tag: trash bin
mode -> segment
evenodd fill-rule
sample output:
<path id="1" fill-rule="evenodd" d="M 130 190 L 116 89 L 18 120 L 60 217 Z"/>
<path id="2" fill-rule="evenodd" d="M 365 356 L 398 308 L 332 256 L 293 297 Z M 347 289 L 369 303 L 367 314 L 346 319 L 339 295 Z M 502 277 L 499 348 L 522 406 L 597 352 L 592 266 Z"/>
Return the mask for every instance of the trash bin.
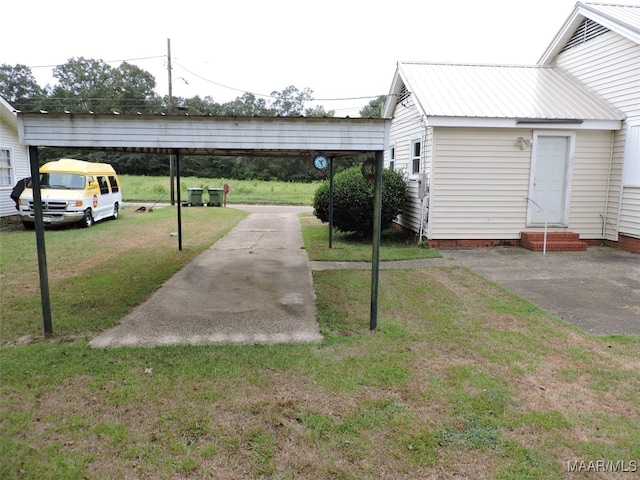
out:
<path id="1" fill-rule="evenodd" d="M 216 206 L 220 207 L 223 206 L 224 198 L 224 190 L 221 188 L 208 188 L 209 199 L 208 206 Z"/>
<path id="2" fill-rule="evenodd" d="M 188 203 L 189 205 L 198 206 L 202 206 L 203 204 L 202 198 L 203 190 L 202 188 L 197 188 L 193 187 L 195 188 L 188 188 Z"/>

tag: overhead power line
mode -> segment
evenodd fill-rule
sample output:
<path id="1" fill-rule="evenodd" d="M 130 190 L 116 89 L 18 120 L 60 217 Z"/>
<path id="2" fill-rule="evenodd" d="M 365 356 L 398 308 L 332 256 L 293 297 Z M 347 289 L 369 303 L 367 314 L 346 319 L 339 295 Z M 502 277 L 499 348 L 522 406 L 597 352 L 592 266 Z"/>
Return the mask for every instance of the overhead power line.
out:
<path id="1" fill-rule="evenodd" d="M 233 87 L 216 82 L 196 73 L 177 62 L 173 58 L 173 64 L 178 66 L 186 72 L 208 83 L 227 89 L 244 93 L 249 93 L 255 96 L 269 98 L 273 98 L 272 94 L 265 94 L 254 92 L 247 90 Z M 365 96 L 353 97 L 327 98 L 313 98 L 312 101 L 338 101 L 361 100 L 377 98 L 385 94 L 378 95 Z"/>
<path id="2" fill-rule="evenodd" d="M 157 56 L 141 57 L 125 59 L 113 60 L 101 60 L 105 63 L 109 63 L 128 62 L 146 60 L 164 58 L 166 57 L 163 55 L 161 56 Z M 31 69 L 40 68 L 52 68 L 60 66 L 59 64 L 51 64 L 49 65 L 45 65 L 27 66 Z"/>

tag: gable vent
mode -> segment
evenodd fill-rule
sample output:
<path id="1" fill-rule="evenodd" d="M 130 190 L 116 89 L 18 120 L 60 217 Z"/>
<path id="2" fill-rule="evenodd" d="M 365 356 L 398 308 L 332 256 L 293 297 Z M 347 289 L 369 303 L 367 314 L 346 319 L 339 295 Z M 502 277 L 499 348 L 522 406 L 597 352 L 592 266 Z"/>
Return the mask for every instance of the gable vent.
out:
<path id="1" fill-rule="evenodd" d="M 407 86 L 403 86 L 401 91 L 398 96 L 398 103 L 401 103 L 406 106 L 405 103 L 408 98 L 411 94 L 406 87 Z"/>
<path id="2" fill-rule="evenodd" d="M 574 47 L 585 43 L 611 30 L 597 23 L 590 19 L 585 18 L 561 51 L 561 53 Z"/>

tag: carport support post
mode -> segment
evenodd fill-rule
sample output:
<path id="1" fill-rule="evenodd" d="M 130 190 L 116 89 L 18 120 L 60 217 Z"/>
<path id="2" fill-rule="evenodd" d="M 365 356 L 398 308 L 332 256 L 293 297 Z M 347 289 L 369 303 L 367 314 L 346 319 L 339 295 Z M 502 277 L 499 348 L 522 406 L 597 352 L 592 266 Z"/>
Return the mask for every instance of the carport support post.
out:
<path id="1" fill-rule="evenodd" d="M 53 335 L 48 277 L 45 242 L 41 189 L 39 173 L 39 164 L 38 147 L 29 146 L 30 165 L 35 218 L 35 230 L 39 271 L 41 299 L 45 338 L 49 338 Z"/>
<path id="2" fill-rule="evenodd" d="M 334 182 L 334 177 L 333 179 L 334 171 L 334 157 L 330 157 L 329 162 L 329 248 L 332 248 L 333 226 L 333 204 Z"/>
<path id="3" fill-rule="evenodd" d="M 382 200 L 383 162 L 384 157 L 382 151 L 375 151 L 375 175 L 374 198 L 373 235 L 372 244 L 373 242 L 372 253 L 371 300 L 370 317 L 370 330 L 374 331 L 377 327 L 378 298 L 380 253 L 381 233 Z"/>
<path id="4" fill-rule="evenodd" d="M 177 212 L 178 234 L 178 245 L 179 251 L 182 251 L 182 231 L 181 208 L 181 199 L 180 176 L 180 156 L 178 152 L 174 154 L 175 156 L 175 172 L 177 188 Z"/>

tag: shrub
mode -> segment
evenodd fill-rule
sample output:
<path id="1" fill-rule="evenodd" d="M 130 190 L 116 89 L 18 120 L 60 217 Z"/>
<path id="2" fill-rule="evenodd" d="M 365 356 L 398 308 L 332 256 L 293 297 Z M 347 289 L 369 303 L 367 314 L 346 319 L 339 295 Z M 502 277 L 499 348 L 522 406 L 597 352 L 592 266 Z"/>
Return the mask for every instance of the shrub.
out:
<path id="1" fill-rule="evenodd" d="M 333 214 L 333 220 L 335 228 L 344 232 L 355 232 L 369 237 L 373 230 L 373 213 L 374 183 L 364 178 L 360 167 L 356 166 L 343 171 L 334 176 Z M 381 229 L 388 228 L 396 217 L 403 211 L 407 193 L 407 186 L 400 173 L 386 168 L 383 172 Z M 327 180 L 320 185 L 316 191 L 314 199 L 314 215 L 324 222 L 329 222 L 329 181 Z"/>

